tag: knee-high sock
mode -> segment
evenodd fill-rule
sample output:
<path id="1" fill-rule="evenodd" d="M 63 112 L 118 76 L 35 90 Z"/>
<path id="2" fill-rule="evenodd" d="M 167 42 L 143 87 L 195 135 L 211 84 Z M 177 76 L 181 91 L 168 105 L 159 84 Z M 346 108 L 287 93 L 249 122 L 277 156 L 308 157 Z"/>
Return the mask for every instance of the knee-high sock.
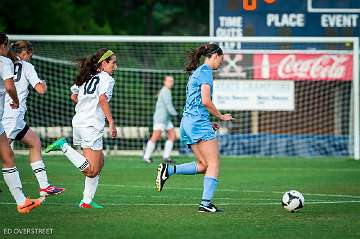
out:
<path id="1" fill-rule="evenodd" d="M 43 189 L 47 188 L 50 184 L 49 184 L 47 175 L 45 167 L 43 160 L 39 159 L 41 160 L 34 162 L 30 164 L 41 189 Z"/>
<path id="2" fill-rule="evenodd" d="M 201 204 L 208 206 L 210 203 L 213 197 L 213 196 L 218 184 L 218 180 L 214 177 L 204 176 L 204 179 L 203 192 Z"/>
<path id="3" fill-rule="evenodd" d="M 16 167 L 12 167 L 14 168 L 2 168 L 2 171 L 5 183 L 6 183 L 11 193 L 17 204 L 18 205 L 23 205 L 25 202 L 26 198 L 23 193 L 22 190 L 22 186 L 20 178 L 19 173 Z"/>
<path id="4" fill-rule="evenodd" d="M 99 176 L 98 174 L 95 178 L 85 177 L 85 185 L 83 193 L 83 202 L 90 204 L 92 201 L 96 192 L 99 180 Z"/>
<path id="5" fill-rule="evenodd" d="M 85 157 L 74 149 L 68 144 L 64 144 L 64 145 L 62 148 L 62 150 L 64 154 L 70 161 L 74 166 L 80 169 L 80 171 L 84 171 L 89 165 L 89 163 Z"/>
<path id="6" fill-rule="evenodd" d="M 193 175 L 197 173 L 197 169 L 196 162 L 189 162 L 191 163 L 186 163 L 178 165 L 168 165 L 168 172 L 169 176 L 173 175 L 174 174 L 189 175 Z"/>
<path id="7" fill-rule="evenodd" d="M 165 143 L 165 145 L 163 154 L 163 158 L 165 159 L 170 157 L 171 151 L 172 151 L 174 142 L 170 140 L 167 140 Z"/>
<path id="8" fill-rule="evenodd" d="M 150 159 L 151 155 L 155 148 L 156 144 L 154 144 L 150 139 L 147 143 L 144 155 L 145 160 L 146 159 Z"/>

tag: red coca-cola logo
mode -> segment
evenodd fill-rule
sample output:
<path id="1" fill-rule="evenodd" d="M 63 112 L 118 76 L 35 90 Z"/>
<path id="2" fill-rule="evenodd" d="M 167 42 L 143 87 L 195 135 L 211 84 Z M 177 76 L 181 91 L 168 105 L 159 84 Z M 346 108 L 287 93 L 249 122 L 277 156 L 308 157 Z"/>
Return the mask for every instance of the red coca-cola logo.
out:
<path id="1" fill-rule="evenodd" d="M 296 55 L 288 55 L 281 61 L 278 67 L 277 71 L 280 78 L 299 78 L 330 79 L 340 79 L 345 77 L 346 67 L 344 64 L 348 59 L 349 57 L 342 55 L 323 55 L 319 57 L 311 59 L 304 60 L 296 59 Z"/>
<path id="2" fill-rule="evenodd" d="M 261 54 L 254 56 L 254 79 L 276 79 L 303 80 L 352 80 L 352 54 Z"/>

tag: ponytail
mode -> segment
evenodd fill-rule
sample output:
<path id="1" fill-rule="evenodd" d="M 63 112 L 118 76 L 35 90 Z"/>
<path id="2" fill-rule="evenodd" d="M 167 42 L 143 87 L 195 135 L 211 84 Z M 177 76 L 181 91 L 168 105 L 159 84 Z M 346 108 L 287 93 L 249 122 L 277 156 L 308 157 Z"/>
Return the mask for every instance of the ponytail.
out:
<path id="1" fill-rule="evenodd" d="M 187 66 L 186 67 L 186 71 L 189 72 L 190 72 L 196 69 L 199 65 L 201 56 L 204 55 L 205 51 L 205 46 L 201 46 L 195 49 L 192 49 L 187 55 L 188 60 L 189 62 Z"/>
<path id="2" fill-rule="evenodd" d="M 80 86 L 87 81 L 90 80 L 91 77 L 97 73 L 97 62 L 96 55 L 91 55 L 84 58 L 78 59 L 77 62 L 78 67 L 79 71 L 78 74 L 75 79 L 74 82 L 77 86 Z"/>
<path id="3" fill-rule="evenodd" d="M 213 43 L 209 43 L 192 50 L 187 54 L 187 57 L 189 62 L 186 67 L 185 70 L 190 73 L 198 67 L 200 62 L 200 58 L 203 56 L 210 58 L 212 55 L 213 54 L 223 55 L 223 51 L 222 50 L 217 44 Z"/>
<path id="4" fill-rule="evenodd" d="M 106 61 L 109 62 L 111 58 L 111 55 L 104 59 L 102 59 L 105 53 L 106 53 L 110 50 L 104 48 L 100 48 L 94 55 L 87 56 L 87 57 L 76 60 L 76 61 L 78 68 L 78 74 L 75 79 L 74 82 L 75 85 L 80 86 L 87 81 L 91 79 L 91 77 L 97 74 L 98 70 L 101 65 L 102 61 Z"/>

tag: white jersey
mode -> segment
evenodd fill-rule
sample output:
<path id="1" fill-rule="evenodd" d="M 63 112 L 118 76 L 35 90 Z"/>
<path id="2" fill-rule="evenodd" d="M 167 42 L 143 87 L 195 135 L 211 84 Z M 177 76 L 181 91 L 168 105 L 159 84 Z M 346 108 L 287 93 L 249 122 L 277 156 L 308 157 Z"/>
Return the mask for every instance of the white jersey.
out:
<path id="1" fill-rule="evenodd" d="M 31 63 L 22 60 L 18 60 L 18 61 L 14 63 L 14 82 L 17 92 L 19 100 L 19 109 L 13 109 L 9 106 L 12 100 L 8 94 L 6 94 L 5 101 L 4 117 L 10 117 L 18 112 L 25 113 L 27 108 L 26 107 L 26 100 L 29 93 L 28 88 L 30 84 L 33 88 L 39 83 L 42 83 L 37 74 L 34 67 Z"/>
<path id="2" fill-rule="evenodd" d="M 73 118 L 72 123 L 73 127 L 87 127 L 92 126 L 99 130 L 103 130 L 105 125 L 105 117 L 99 103 L 99 99 L 100 95 L 105 94 L 109 103 L 113 93 L 113 89 L 115 81 L 108 73 L 104 72 L 100 72 L 82 85 L 80 86 L 73 85 L 71 88 L 72 93 L 78 95 L 78 101 L 76 105 L 75 110 L 76 114 Z"/>
<path id="3" fill-rule="evenodd" d="M 1 56 L 0 57 L 0 95 L 1 95 L 5 93 L 4 83 L 2 82 L 7 79 L 12 78 L 14 74 L 14 66 L 11 60 L 8 58 Z"/>
<path id="4" fill-rule="evenodd" d="M 9 79 L 13 77 L 14 68 L 11 60 L 5 57 L 1 56 L 0 55 L 0 120 L 2 118 L 4 107 L 5 90 L 3 81 Z M 1 121 L 1 120 L 0 121 L 0 133 L 1 135 L 4 131 Z"/>

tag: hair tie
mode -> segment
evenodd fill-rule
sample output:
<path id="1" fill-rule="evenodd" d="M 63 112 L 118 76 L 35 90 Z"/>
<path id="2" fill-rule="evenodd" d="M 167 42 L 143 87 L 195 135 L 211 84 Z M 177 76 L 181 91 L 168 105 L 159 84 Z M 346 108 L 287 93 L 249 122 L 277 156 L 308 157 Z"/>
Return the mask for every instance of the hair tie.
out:
<path id="1" fill-rule="evenodd" d="M 110 56 L 114 54 L 111 50 L 107 50 L 101 57 L 98 61 L 97 64 L 105 60 L 110 57 Z"/>

